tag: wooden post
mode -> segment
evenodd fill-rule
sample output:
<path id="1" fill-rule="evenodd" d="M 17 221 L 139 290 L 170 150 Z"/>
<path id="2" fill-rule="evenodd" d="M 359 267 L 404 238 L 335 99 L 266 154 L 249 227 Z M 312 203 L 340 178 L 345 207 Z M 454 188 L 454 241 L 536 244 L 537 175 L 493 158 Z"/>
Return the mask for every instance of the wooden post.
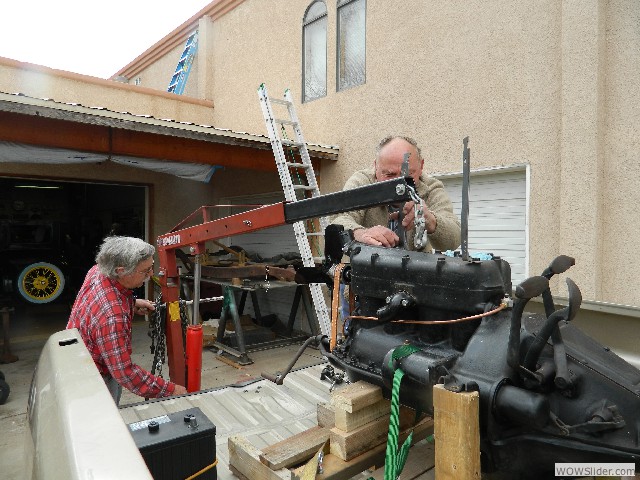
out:
<path id="1" fill-rule="evenodd" d="M 457 393 L 446 390 L 442 384 L 433 387 L 434 420 L 435 424 L 434 429 L 436 446 L 435 451 L 435 473 L 438 480 L 473 480 L 481 478 L 480 455 L 479 408 L 479 392 L 467 392 Z"/>

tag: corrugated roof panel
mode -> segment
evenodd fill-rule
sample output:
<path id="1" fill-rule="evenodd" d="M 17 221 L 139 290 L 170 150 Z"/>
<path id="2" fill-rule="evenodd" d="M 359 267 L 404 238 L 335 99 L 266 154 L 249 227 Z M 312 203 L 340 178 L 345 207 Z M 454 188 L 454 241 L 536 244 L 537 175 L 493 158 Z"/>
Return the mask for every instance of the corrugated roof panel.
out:
<path id="1" fill-rule="evenodd" d="M 46 115 L 43 111 L 32 111 L 33 109 L 44 108 L 51 109 L 55 117 L 59 119 L 62 111 L 75 121 L 88 121 L 109 126 L 124 121 L 131 122 L 128 128 L 147 130 L 152 127 L 159 129 L 169 129 L 167 133 L 182 136 L 189 134 L 198 138 L 211 141 L 215 137 L 216 141 L 234 144 L 249 144 L 258 148 L 271 149 L 269 137 L 261 134 L 254 134 L 206 125 L 178 121 L 174 119 L 161 119 L 148 115 L 133 114 L 128 112 L 117 112 L 104 107 L 94 106 L 88 107 L 79 103 L 61 102 L 48 98 L 31 97 L 21 93 L 14 93 L 0 92 L 0 111 L 16 111 L 23 114 Z M 339 148 L 333 145 L 324 145 L 308 143 L 308 148 L 314 155 L 330 159 L 337 159 Z M 17 111 L 14 104 L 18 104 Z"/>

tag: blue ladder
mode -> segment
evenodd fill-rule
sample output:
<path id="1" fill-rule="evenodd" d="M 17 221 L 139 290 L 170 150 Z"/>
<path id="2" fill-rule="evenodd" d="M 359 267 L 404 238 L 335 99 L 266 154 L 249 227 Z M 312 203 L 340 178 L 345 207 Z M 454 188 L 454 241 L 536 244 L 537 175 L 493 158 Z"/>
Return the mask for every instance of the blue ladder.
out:
<path id="1" fill-rule="evenodd" d="M 186 45 L 172 77 L 167 92 L 174 93 L 180 95 L 183 93 L 192 65 L 198 46 L 198 32 L 197 30 L 187 38 Z"/>

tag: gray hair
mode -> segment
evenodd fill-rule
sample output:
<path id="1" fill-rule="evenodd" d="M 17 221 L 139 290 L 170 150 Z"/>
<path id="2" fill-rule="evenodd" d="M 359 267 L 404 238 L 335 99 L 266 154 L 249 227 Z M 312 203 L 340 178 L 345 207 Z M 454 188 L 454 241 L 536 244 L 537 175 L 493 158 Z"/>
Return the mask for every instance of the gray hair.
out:
<path id="1" fill-rule="evenodd" d="M 417 143 L 413 138 L 405 136 L 397 135 L 389 135 L 381 140 L 377 146 L 375 152 L 377 160 L 381 151 L 388 143 L 395 139 L 401 139 L 405 141 L 415 147 L 418 155 L 418 159 L 421 160 L 423 159 L 420 148 Z"/>
<path id="2" fill-rule="evenodd" d="M 108 277 L 114 279 L 118 277 L 115 270 L 119 267 L 124 267 L 125 271 L 125 275 L 132 273 L 140 262 L 146 260 L 154 255 L 155 251 L 154 246 L 138 238 L 121 236 L 108 236 L 104 240 L 95 259 L 101 272 Z"/>

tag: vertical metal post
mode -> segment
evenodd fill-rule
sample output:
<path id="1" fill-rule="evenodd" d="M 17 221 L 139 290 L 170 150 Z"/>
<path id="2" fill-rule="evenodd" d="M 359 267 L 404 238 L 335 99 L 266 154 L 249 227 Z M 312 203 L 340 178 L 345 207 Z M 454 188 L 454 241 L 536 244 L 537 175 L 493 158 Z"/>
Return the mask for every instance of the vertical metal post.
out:
<path id="1" fill-rule="evenodd" d="M 201 254 L 196 254 L 194 260 L 194 284 L 193 305 L 192 316 L 190 324 L 193 325 L 199 325 L 199 306 L 201 294 L 200 295 L 201 285 Z"/>
<path id="2" fill-rule="evenodd" d="M 468 237 L 469 195 L 470 173 L 470 150 L 468 147 L 469 136 L 463 139 L 463 183 L 462 198 L 461 221 L 461 251 L 463 260 L 469 260 L 468 245 Z"/>

